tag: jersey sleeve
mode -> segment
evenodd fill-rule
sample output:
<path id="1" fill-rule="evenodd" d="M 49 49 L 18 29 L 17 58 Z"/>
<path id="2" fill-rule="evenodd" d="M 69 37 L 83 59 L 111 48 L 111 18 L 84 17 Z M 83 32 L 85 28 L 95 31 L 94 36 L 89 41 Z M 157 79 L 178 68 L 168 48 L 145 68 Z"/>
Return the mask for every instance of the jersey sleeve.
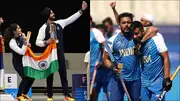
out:
<path id="1" fill-rule="evenodd" d="M 157 33 L 157 34 L 154 38 L 155 43 L 157 47 L 157 49 L 159 52 L 160 53 L 168 51 L 166 44 L 165 44 L 163 36 L 159 33 Z"/>
<path id="2" fill-rule="evenodd" d="M 104 37 L 102 32 L 97 29 L 93 29 L 94 34 L 95 38 L 98 42 L 98 43 L 102 43 L 105 42 L 105 37 Z"/>
<path id="3" fill-rule="evenodd" d="M 26 51 L 26 47 L 28 46 L 24 45 L 23 44 L 22 48 L 19 47 L 16 42 L 15 39 L 11 39 L 9 45 L 12 50 L 21 55 L 24 55 Z"/>
<path id="4" fill-rule="evenodd" d="M 45 30 L 46 26 L 44 25 L 39 29 L 38 33 L 35 44 L 40 47 L 45 47 L 47 45 L 44 44 L 45 34 Z"/>
<path id="5" fill-rule="evenodd" d="M 63 29 L 65 29 L 63 28 L 70 24 L 76 21 L 82 14 L 81 15 L 80 11 L 77 12 L 69 17 L 68 18 L 55 21 L 57 23 L 61 25 Z"/>
<path id="6" fill-rule="evenodd" d="M 88 51 L 85 55 L 84 62 L 89 63 L 90 59 L 90 51 Z"/>
<path id="7" fill-rule="evenodd" d="M 111 52 L 113 52 L 113 43 L 115 39 L 118 34 L 113 35 L 112 37 L 107 40 L 106 45 L 108 45 L 110 49 Z M 107 51 L 107 49 L 105 48 L 106 53 Z"/>

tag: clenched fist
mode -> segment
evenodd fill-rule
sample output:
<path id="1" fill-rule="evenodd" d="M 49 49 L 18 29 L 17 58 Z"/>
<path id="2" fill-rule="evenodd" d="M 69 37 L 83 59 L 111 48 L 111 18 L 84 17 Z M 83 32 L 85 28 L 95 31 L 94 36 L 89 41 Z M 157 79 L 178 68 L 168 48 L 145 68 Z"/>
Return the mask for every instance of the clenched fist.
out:
<path id="1" fill-rule="evenodd" d="M 114 2 L 111 2 L 110 4 L 111 8 L 115 8 L 116 4 L 115 0 Z"/>
<path id="2" fill-rule="evenodd" d="M 84 0 L 82 3 L 82 9 L 83 11 L 87 9 L 87 4 Z"/>

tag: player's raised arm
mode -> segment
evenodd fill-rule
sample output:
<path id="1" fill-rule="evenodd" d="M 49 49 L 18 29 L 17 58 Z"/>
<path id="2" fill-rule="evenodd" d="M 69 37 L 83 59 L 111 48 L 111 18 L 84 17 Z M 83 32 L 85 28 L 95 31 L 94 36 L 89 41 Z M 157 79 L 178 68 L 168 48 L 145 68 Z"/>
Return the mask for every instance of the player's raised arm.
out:
<path id="1" fill-rule="evenodd" d="M 56 22 L 60 24 L 62 27 L 63 28 L 77 20 L 83 13 L 87 8 L 88 7 L 86 2 L 84 0 L 82 3 L 82 7 L 79 11 L 67 18 L 62 20 L 57 20 Z"/>
<path id="2" fill-rule="evenodd" d="M 119 24 L 118 17 L 118 13 L 115 7 L 116 6 L 116 2 L 111 2 L 110 5 L 113 11 L 117 24 Z"/>

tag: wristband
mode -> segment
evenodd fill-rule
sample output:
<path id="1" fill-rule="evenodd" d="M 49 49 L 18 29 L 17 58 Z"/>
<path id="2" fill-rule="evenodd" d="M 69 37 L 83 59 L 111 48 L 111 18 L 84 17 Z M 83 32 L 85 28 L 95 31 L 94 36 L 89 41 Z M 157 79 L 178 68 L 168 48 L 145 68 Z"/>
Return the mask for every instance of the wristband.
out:
<path id="1" fill-rule="evenodd" d="M 79 12 L 81 14 L 83 14 L 84 10 L 82 9 L 80 9 Z"/>
<path id="2" fill-rule="evenodd" d="M 115 7 L 111 7 L 113 11 L 114 9 L 115 11 Z"/>

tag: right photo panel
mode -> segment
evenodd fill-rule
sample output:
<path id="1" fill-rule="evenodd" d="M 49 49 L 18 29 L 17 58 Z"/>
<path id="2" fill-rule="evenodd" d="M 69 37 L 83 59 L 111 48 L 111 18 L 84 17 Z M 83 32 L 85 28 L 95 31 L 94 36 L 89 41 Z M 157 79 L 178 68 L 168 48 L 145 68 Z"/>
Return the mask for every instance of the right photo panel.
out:
<path id="1" fill-rule="evenodd" d="M 90 62 L 88 67 L 87 65 L 88 97 L 88 101 L 180 101 L 180 72 L 179 74 L 180 66 L 180 6 L 180 1 L 176 0 L 169 0 L 171 1 L 161 0 L 157 1 L 151 0 L 146 1 L 138 0 L 118 0 L 114 1 L 104 0 L 91 0 L 90 3 Z"/>

